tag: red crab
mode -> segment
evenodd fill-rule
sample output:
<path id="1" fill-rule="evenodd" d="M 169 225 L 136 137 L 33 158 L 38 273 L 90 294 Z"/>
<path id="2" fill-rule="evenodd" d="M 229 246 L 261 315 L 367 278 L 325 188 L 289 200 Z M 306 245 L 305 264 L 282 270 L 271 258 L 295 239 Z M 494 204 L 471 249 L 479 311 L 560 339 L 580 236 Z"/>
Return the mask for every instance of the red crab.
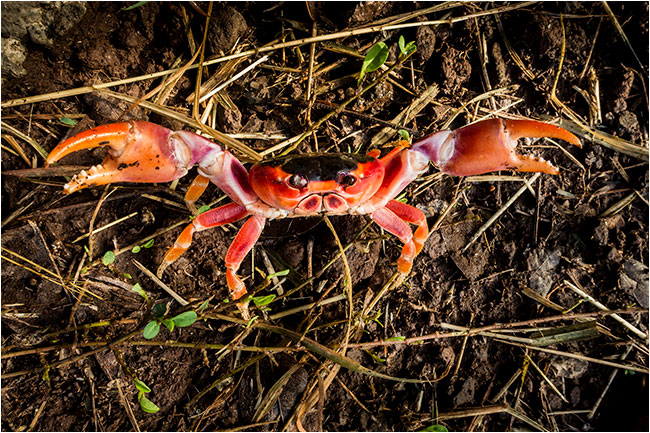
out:
<path id="1" fill-rule="evenodd" d="M 231 198 L 233 202 L 200 214 L 186 227 L 166 254 L 158 271 L 159 275 L 189 247 L 194 233 L 249 217 L 236 236 L 225 257 L 227 284 L 234 301 L 246 294 L 245 285 L 236 274 L 243 260 L 258 239 L 267 220 L 280 218 L 316 215 L 369 214 L 379 226 L 398 237 L 404 245 L 396 266 L 402 276 L 407 276 L 429 233 L 426 218 L 422 211 L 394 199 L 406 186 L 428 169 L 429 161 L 446 174 L 458 176 L 475 175 L 504 169 L 555 174 L 559 171 L 545 160 L 515 153 L 518 137 L 553 137 L 580 146 L 580 141 L 572 134 L 554 125 L 531 120 L 512 120 L 490 119 L 455 130 L 439 131 L 410 145 L 403 140 L 388 154 L 380 158 L 378 149 L 366 155 L 339 153 L 334 154 L 316 153 L 275 158 L 254 164 L 249 171 L 229 152 L 204 137 L 188 131 L 173 131 L 152 123 L 137 121 L 105 125 L 81 133 L 59 144 L 46 159 L 48 165 L 75 151 L 104 146 L 108 147 L 108 154 L 102 163 L 78 174 L 63 187 L 67 194 L 92 185 L 100 185 L 115 182 L 166 182 L 182 177 L 197 163 L 199 174 L 187 191 L 185 201 L 193 205 L 211 181 Z M 408 224 L 417 226 L 414 234 Z"/>

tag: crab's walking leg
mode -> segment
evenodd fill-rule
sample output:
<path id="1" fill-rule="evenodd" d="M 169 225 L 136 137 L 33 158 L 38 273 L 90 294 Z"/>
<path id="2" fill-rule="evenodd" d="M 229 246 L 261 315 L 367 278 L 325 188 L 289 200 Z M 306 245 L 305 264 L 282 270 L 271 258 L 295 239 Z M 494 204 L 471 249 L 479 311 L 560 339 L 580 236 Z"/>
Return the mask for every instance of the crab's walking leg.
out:
<path id="1" fill-rule="evenodd" d="M 418 252 L 418 248 L 413 239 L 413 233 L 408 224 L 392 211 L 386 207 L 373 211 L 372 217 L 375 222 L 381 227 L 392 234 L 398 237 L 404 245 L 402 252 L 397 262 L 397 266 L 398 270 L 402 275 L 406 275 L 410 272 L 414 259 Z"/>
<path id="2" fill-rule="evenodd" d="M 193 181 L 187 190 L 184 199 L 189 209 L 194 213 L 196 213 L 196 209 L 195 204 L 199 197 L 203 194 L 210 182 L 209 178 L 200 174 L 198 174 Z"/>
<path id="3" fill-rule="evenodd" d="M 188 249 L 191 244 L 193 234 L 196 232 L 216 227 L 237 221 L 245 217 L 249 214 L 244 207 L 236 203 L 230 203 L 203 213 L 196 217 L 182 232 L 177 239 L 174 244 L 167 252 L 157 271 L 158 277 L 161 277 L 167 267 L 176 260 Z"/>
<path id="4" fill-rule="evenodd" d="M 227 270 L 227 281 L 231 297 L 234 301 L 240 298 L 247 292 L 244 284 L 236 274 L 243 260 L 250 251 L 257 241 L 263 229 L 266 219 L 259 216 L 251 216 L 244 224 L 236 236 L 227 253 L 225 258 L 225 262 Z"/>
<path id="5" fill-rule="evenodd" d="M 390 200 L 385 207 L 389 209 L 400 218 L 408 223 L 415 224 L 417 228 L 413 235 L 412 239 L 415 245 L 416 251 L 416 255 L 419 254 L 429 234 L 429 231 L 426 218 L 422 211 L 414 207 L 396 200 Z"/>

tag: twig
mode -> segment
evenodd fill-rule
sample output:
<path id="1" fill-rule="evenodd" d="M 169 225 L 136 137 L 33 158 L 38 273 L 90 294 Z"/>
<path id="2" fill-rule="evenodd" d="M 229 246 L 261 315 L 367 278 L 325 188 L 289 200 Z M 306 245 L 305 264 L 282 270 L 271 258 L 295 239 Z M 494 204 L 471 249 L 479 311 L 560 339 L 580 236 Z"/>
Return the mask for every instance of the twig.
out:
<path id="1" fill-rule="evenodd" d="M 524 185 L 494 214 L 483 224 L 461 251 L 463 254 L 483 233 L 491 225 L 518 199 L 521 194 L 528 189 L 531 185 L 540 175 L 540 173 L 535 173 L 531 178 L 526 181 Z"/>
<path id="2" fill-rule="evenodd" d="M 569 288 L 579 295 L 586 299 L 599 309 L 606 312 L 611 312 L 608 308 L 583 290 L 579 288 L 574 284 L 564 279 L 564 284 Z M 625 327 L 644 340 L 648 341 L 648 334 L 640 330 L 636 327 L 615 313 L 611 313 L 611 317 L 620 323 Z"/>
<path id="3" fill-rule="evenodd" d="M 184 299 L 158 278 L 155 274 L 150 271 L 136 259 L 130 260 L 144 273 L 173 298 L 182 306 L 186 306 L 190 303 Z"/>

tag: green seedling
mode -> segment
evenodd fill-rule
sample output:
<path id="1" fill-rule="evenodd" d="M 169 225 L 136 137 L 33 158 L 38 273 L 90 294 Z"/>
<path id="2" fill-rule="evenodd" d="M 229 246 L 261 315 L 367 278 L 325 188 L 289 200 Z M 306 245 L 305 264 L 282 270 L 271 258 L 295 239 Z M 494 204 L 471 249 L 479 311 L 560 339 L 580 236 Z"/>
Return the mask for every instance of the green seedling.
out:
<path id="1" fill-rule="evenodd" d="M 61 123 L 67 126 L 73 127 L 77 125 L 77 122 L 74 120 L 70 118 L 66 117 L 62 117 L 58 119 Z"/>
<path id="2" fill-rule="evenodd" d="M 102 259 L 102 261 L 105 266 L 107 266 L 113 263 L 114 262 L 116 257 L 114 252 L 109 250 L 104 255 Z"/>
<path id="3" fill-rule="evenodd" d="M 418 431 L 421 432 L 448 432 L 448 430 L 445 426 L 437 424 L 435 424 L 422 429 Z"/>
<path id="4" fill-rule="evenodd" d="M 398 129 L 398 133 L 401 137 L 403 141 L 404 140 L 410 143 L 410 135 L 407 130 L 400 129 L 399 131 Z"/>
<path id="5" fill-rule="evenodd" d="M 199 318 L 196 312 L 192 310 L 184 312 L 170 318 L 165 316 L 167 308 L 165 304 L 160 303 L 155 305 L 152 309 L 153 320 L 148 322 L 143 331 L 143 337 L 146 339 L 152 339 L 156 337 L 160 330 L 160 324 L 164 325 L 171 333 L 176 327 L 183 328 L 191 325 Z"/>
<path id="6" fill-rule="evenodd" d="M 151 248 L 154 244 L 154 239 L 150 239 L 149 241 L 142 245 L 133 247 L 131 251 L 136 254 L 140 252 L 142 248 Z"/>
<path id="7" fill-rule="evenodd" d="M 148 296 L 144 290 L 139 283 L 136 283 L 132 288 L 131 290 L 137 293 L 144 298 L 144 300 L 148 303 L 149 303 L 149 299 Z"/>
<path id="8" fill-rule="evenodd" d="M 265 296 L 253 297 L 252 300 L 257 307 L 263 307 L 269 304 L 275 299 L 276 295 L 274 294 L 270 294 Z"/>
<path id="9" fill-rule="evenodd" d="M 366 73 L 372 72 L 378 69 L 385 63 L 387 59 L 389 54 L 389 50 L 387 45 L 383 42 L 378 42 L 377 44 L 373 45 L 367 53 L 364 59 L 359 75 L 358 81 L 358 85 L 360 84 L 364 77 Z"/>
<path id="10" fill-rule="evenodd" d="M 364 350 L 373 360 L 373 362 L 378 363 L 385 363 L 386 361 L 386 359 L 382 358 L 371 351 L 369 350 Z"/>
<path id="11" fill-rule="evenodd" d="M 290 271 L 289 269 L 284 269 L 286 270 L 279 271 L 269 275 L 266 278 L 267 281 L 271 280 L 272 278 L 284 276 L 288 275 Z"/>
<path id="12" fill-rule="evenodd" d="M 138 379 L 134 377 L 135 386 L 138 390 L 138 400 L 141 408 L 144 412 L 149 413 L 155 413 L 159 411 L 159 407 L 150 400 L 145 397 L 145 393 L 151 392 L 151 390 L 145 383 Z"/>
<path id="13" fill-rule="evenodd" d="M 399 36 L 398 45 L 400 51 L 400 55 L 401 57 L 405 57 L 413 53 L 417 48 L 415 42 L 416 41 L 413 41 L 406 43 L 403 35 Z"/>
<path id="14" fill-rule="evenodd" d="M 132 10 L 140 7 L 149 2 L 147 1 L 141 1 L 137 2 L 132 5 L 123 8 L 120 10 L 125 11 Z"/>
<path id="15" fill-rule="evenodd" d="M 203 205 L 197 209 L 197 211 L 196 215 L 192 215 L 190 216 L 190 220 L 192 220 L 198 216 L 199 215 L 211 209 L 211 207 L 207 205 Z"/>

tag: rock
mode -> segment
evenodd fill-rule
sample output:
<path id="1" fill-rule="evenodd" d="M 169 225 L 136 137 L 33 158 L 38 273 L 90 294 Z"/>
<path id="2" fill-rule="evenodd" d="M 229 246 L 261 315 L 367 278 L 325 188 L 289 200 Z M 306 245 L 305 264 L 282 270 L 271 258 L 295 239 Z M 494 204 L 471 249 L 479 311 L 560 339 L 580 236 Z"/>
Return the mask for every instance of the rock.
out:
<path id="1" fill-rule="evenodd" d="M 559 265 L 561 260 L 561 251 L 558 249 L 552 251 L 544 250 L 536 250 L 528 257 L 528 267 L 531 271 L 528 286 L 544 297 L 546 296 L 552 287 L 558 273 L 556 269 Z"/>
<path id="2" fill-rule="evenodd" d="M 55 38 L 65 33 L 80 21 L 86 11 L 86 2 L 2 2 L 2 37 L 12 37 L 25 42 L 28 38 L 36 44 L 49 47 L 53 45 Z"/>
<path id="3" fill-rule="evenodd" d="M 624 290 L 631 294 L 637 301 L 641 307 L 648 308 L 649 304 L 649 292 L 648 271 L 648 267 L 636 260 L 628 258 L 623 265 L 619 277 L 619 286 Z"/>
<path id="4" fill-rule="evenodd" d="M 80 21 L 86 11 L 86 2 L 69 1 L 71 2 L 2 2 L 1 12 L 3 18 L 1 22 L 2 42 L 2 77 L 20 77 L 26 74 L 22 65 L 27 56 L 26 42 L 30 41 L 36 44 L 50 48 L 54 46 L 54 40 L 59 36 L 64 34 Z"/>
<path id="5" fill-rule="evenodd" d="M 580 360 L 568 358 L 558 358 L 551 364 L 552 368 L 556 371 L 557 376 L 564 378 L 571 379 L 577 379 L 584 375 L 587 371 L 589 366 L 588 362 Z"/>
<path id="6" fill-rule="evenodd" d="M 209 30 L 207 38 L 207 48 L 211 54 L 216 55 L 227 52 L 248 32 L 248 25 L 241 13 L 231 6 L 225 5 L 223 8 L 213 13 L 214 18 L 210 20 L 209 26 Z"/>
<path id="7" fill-rule="evenodd" d="M 12 38 L 2 38 L 2 76 L 9 76 L 17 78 L 25 75 L 26 71 L 22 65 L 26 58 L 26 48 L 19 40 Z"/>

